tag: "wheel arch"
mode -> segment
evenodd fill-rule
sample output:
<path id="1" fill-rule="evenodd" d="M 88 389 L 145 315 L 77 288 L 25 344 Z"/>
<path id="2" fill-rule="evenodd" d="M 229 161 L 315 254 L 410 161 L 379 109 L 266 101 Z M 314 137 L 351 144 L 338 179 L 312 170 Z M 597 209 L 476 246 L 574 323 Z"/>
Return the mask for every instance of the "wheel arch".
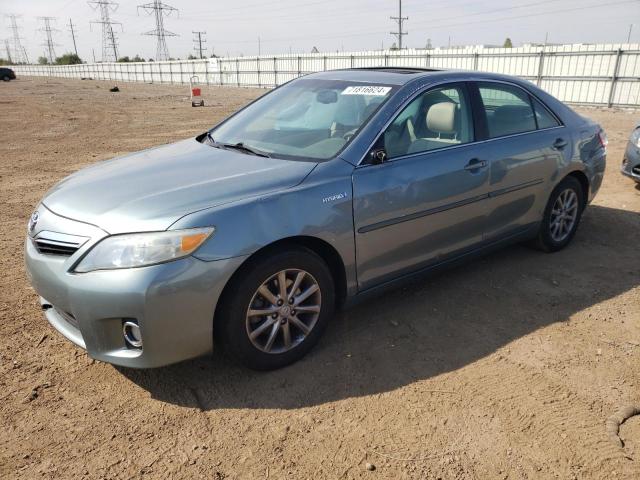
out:
<path id="1" fill-rule="evenodd" d="M 583 172 L 579 170 L 576 170 L 571 172 L 563 178 L 572 177 L 576 178 L 580 184 L 582 188 L 583 198 L 584 203 L 583 208 L 588 204 L 589 198 L 590 184 L 587 175 Z"/>
<path id="2" fill-rule="evenodd" d="M 339 307 L 345 302 L 347 295 L 347 275 L 344 263 L 338 251 L 331 244 L 324 240 L 317 237 L 300 235 L 283 238 L 273 242 L 259 249 L 249 256 L 236 270 L 227 282 L 220 296 L 215 309 L 214 324 L 219 315 L 219 311 L 230 291 L 234 281 L 243 274 L 246 269 L 250 267 L 252 262 L 263 256 L 268 255 L 272 252 L 286 248 L 288 246 L 295 246 L 307 248 L 319 256 L 325 261 L 331 272 L 335 286 L 336 306 Z"/>

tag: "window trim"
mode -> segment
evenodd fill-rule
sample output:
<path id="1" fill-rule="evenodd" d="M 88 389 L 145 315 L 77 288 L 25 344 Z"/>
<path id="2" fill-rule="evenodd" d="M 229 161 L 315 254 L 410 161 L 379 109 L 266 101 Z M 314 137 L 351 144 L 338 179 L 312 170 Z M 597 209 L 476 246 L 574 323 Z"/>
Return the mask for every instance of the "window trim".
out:
<path id="1" fill-rule="evenodd" d="M 374 139 L 369 145 L 358 162 L 355 168 L 378 167 L 388 164 L 395 163 L 396 161 L 421 155 L 427 155 L 433 153 L 438 153 L 452 149 L 468 147 L 472 145 L 482 144 L 544 131 L 565 128 L 566 126 L 558 116 L 537 96 L 521 86 L 509 81 L 493 79 L 481 79 L 469 77 L 454 81 L 446 80 L 431 84 L 422 88 L 418 88 L 408 96 L 405 100 L 393 113 L 389 120 L 387 120 Z M 471 105 L 474 112 L 473 116 L 475 137 L 475 141 L 463 144 L 459 144 L 448 146 L 438 149 L 422 152 L 409 154 L 391 159 L 379 164 L 375 164 L 367 163 L 366 160 L 373 148 L 377 143 L 388 127 L 402 110 L 419 95 L 431 89 L 453 83 L 466 83 L 471 97 Z M 477 83 L 482 82 L 502 84 L 513 86 L 522 90 L 526 93 L 540 102 L 553 116 L 558 122 L 558 126 L 551 127 L 524 132 L 516 133 L 500 137 L 490 138 L 486 136 L 483 138 L 478 138 L 478 127 L 483 125 L 486 130 L 486 124 L 482 125 L 476 125 L 476 115 L 479 117 L 485 117 L 475 104 L 479 95 Z"/>

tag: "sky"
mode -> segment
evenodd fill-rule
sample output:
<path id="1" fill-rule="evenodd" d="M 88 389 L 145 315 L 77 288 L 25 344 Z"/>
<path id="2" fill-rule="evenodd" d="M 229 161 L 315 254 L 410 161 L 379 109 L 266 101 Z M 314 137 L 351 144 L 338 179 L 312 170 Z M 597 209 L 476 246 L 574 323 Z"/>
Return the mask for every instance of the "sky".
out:
<path id="1" fill-rule="evenodd" d="M 165 28 L 179 36 L 166 38 L 170 57 L 183 58 L 194 53 L 193 31 L 206 31 L 206 52 L 224 56 L 310 52 L 314 46 L 321 51 L 352 51 L 388 48 L 397 40 L 389 33 L 398 27 L 389 17 L 398 15 L 398 0 L 236 0 L 232 2 L 213 0 L 164 0 L 179 11 L 164 17 Z M 640 42 L 640 0 L 479 0 L 403 0 L 403 16 L 409 17 L 405 24 L 404 47 L 424 48 L 429 40 L 434 47 L 452 45 L 501 45 L 508 36 L 515 46 L 527 43 L 542 43 L 547 36 L 550 43 L 625 43 L 632 23 L 631 43 Z M 42 25 L 39 16 L 56 16 L 54 38 L 56 55 L 74 51 L 68 21 L 73 21 L 79 55 L 84 61 L 100 60 L 102 50 L 100 25 L 90 25 L 91 20 L 100 20 L 99 12 L 83 0 L 0 0 L 0 57 L 6 57 L 4 40 L 11 36 L 7 14 L 22 15 L 18 20 L 22 40 L 31 61 L 44 54 L 44 34 L 37 31 Z M 136 7 L 145 0 L 129 1 L 122 0 L 111 15 L 112 20 L 122 22 L 122 29 L 114 25 L 119 47 L 119 56 L 139 54 L 145 58 L 154 58 L 156 54 L 156 37 L 141 34 L 155 28 L 155 19 Z"/>

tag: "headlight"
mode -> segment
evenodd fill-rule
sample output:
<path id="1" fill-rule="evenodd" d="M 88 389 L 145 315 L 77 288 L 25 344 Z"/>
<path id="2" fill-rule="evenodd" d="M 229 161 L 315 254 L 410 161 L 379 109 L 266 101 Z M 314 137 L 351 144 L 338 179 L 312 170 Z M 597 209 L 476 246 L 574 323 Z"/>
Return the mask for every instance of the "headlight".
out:
<path id="1" fill-rule="evenodd" d="M 638 148 L 640 148 L 640 127 L 635 129 L 632 133 L 629 141 Z"/>
<path id="2" fill-rule="evenodd" d="M 175 260 L 190 255 L 216 230 L 212 227 L 183 230 L 117 235 L 107 237 L 94 246 L 75 268 L 75 272 L 81 273 L 105 269 L 120 269 L 145 266 Z"/>

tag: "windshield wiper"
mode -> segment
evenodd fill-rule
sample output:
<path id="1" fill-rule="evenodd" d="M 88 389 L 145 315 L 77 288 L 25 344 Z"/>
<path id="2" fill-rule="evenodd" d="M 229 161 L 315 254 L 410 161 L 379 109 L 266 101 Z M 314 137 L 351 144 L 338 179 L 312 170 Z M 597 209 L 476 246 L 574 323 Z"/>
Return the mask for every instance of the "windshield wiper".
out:
<path id="1" fill-rule="evenodd" d="M 235 144 L 215 142 L 214 146 L 218 146 L 224 148 L 230 149 L 234 149 L 248 153 L 254 155 L 269 158 L 271 158 L 270 155 L 265 152 L 246 145 L 242 142 L 235 143 Z"/>

